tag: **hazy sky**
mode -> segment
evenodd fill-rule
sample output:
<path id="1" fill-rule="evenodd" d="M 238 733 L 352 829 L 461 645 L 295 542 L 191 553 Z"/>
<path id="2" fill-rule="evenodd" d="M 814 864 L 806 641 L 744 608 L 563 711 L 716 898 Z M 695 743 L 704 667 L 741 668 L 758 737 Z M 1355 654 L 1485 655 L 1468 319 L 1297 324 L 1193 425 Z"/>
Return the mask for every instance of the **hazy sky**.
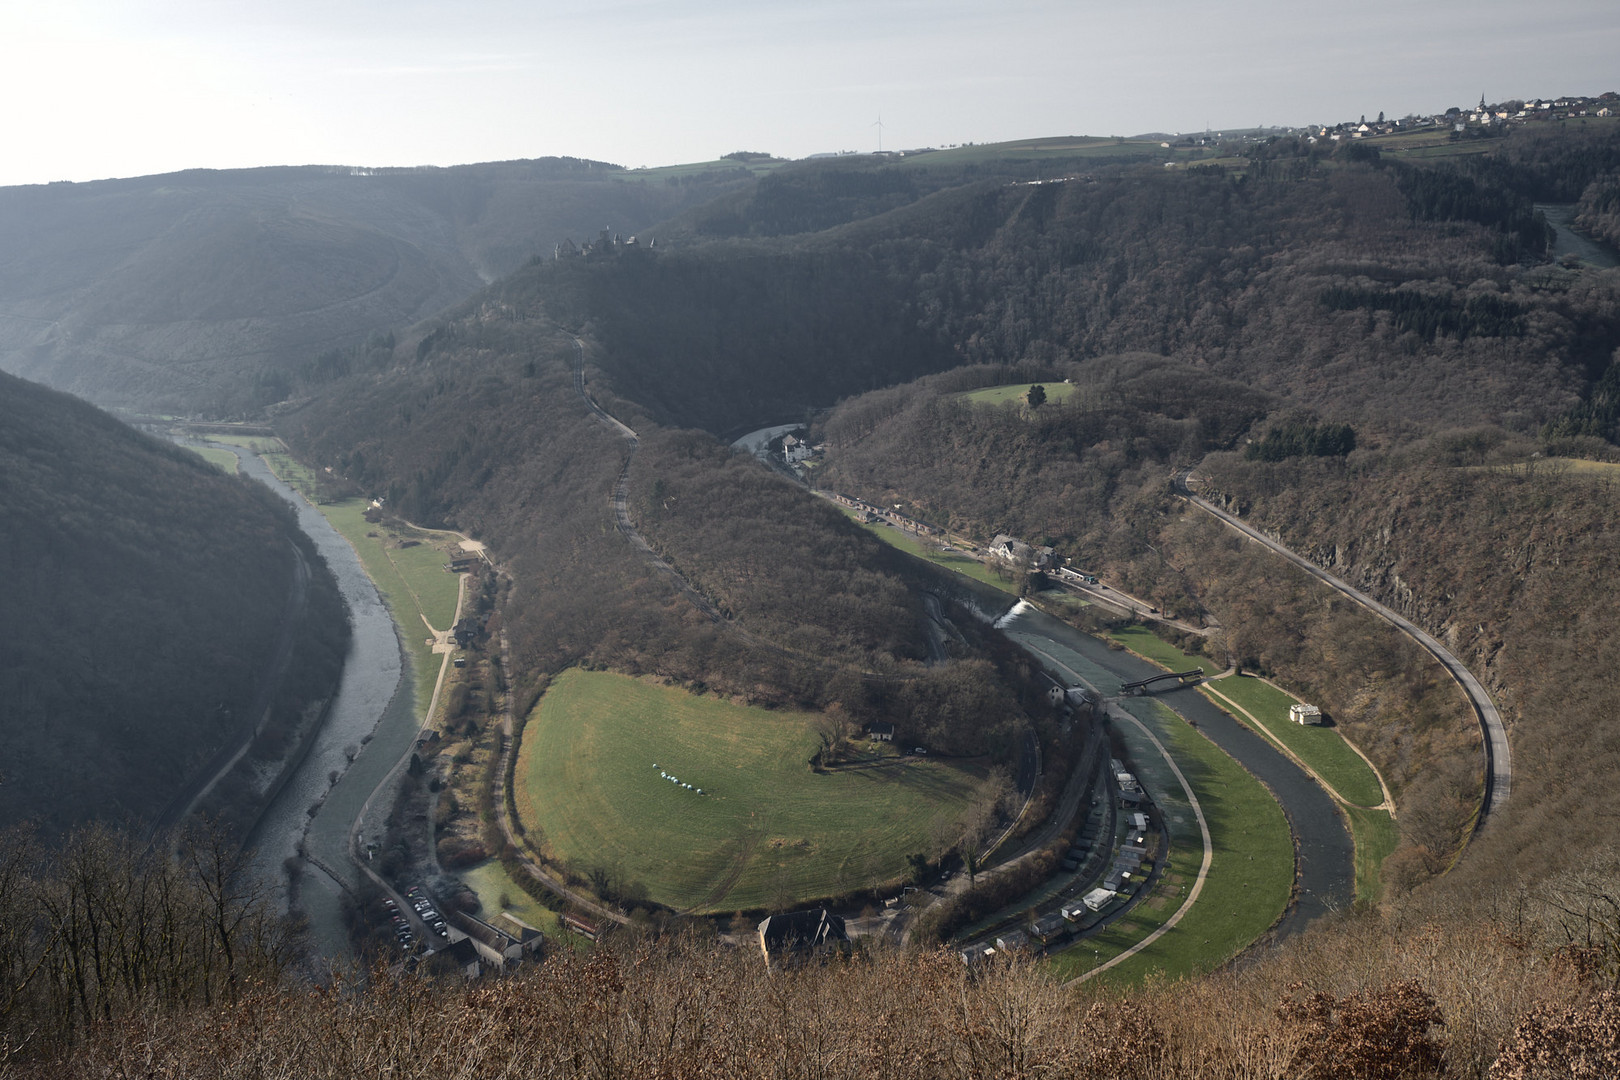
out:
<path id="1" fill-rule="evenodd" d="M 792 157 L 878 146 L 894 148 L 1065 134 L 1105 135 L 1329 122 L 1386 111 L 1391 116 L 1516 97 L 1620 90 L 1620 4 L 1613 0 L 1363 0 L 1355 4 L 1294 0 L 977 0 L 673 0 L 0 0 L 0 185 L 268 164 L 440 165 L 558 154 L 638 166 L 704 160 L 743 148 Z"/>

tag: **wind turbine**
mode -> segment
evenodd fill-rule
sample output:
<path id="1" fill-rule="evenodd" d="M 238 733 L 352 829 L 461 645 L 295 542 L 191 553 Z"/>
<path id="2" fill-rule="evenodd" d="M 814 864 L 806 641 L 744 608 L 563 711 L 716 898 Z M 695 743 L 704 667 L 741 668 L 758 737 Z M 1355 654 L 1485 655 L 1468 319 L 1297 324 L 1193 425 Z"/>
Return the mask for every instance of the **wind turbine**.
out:
<path id="1" fill-rule="evenodd" d="M 878 153 L 882 154 L 882 141 L 883 123 L 880 112 L 879 116 L 874 125 L 878 130 Z"/>

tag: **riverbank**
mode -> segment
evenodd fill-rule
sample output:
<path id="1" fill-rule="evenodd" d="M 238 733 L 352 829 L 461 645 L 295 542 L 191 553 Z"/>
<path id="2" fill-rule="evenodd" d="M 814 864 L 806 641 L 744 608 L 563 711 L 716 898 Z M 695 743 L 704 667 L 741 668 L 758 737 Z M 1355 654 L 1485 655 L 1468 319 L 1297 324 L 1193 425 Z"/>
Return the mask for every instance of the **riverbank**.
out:
<path id="1" fill-rule="evenodd" d="M 415 738 L 415 693 L 409 678 L 410 664 L 395 622 L 353 545 L 303 496 L 273 472 L 250 446 L 233 445 L 241 472 L 264 484 L 294 506 L 301 529 L 311 538 L 335 576 L 350 613 L 352 636 L 340 684 L 326 722 L 247 840 L 257 850 L 256 865 L 264 880 L 275 883 L 282 907 L 296 906 L 308 918 L 313 951 L 331 963 L 346 963 L 350 952 L 342 895 L 359 883 L 347 853 L 348 826 L 357 810 Z M 287 866 L 300 864 L 306 851 L 327 870 L 304 869 L 296 889 L 288 887 Z"/>

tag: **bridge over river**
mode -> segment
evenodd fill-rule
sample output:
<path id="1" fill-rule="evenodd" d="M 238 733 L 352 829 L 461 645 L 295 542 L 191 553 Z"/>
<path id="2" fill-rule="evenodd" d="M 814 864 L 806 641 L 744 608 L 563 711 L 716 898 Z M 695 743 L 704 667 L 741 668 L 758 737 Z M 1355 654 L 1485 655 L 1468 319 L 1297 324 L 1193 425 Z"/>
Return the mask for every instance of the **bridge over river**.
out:
<path id="1" fill-rule="evenodd" d="M 1204 674 L 1201 669 L 1194 669 L 1189 671 L 1177 673 L 1163 672 L 1144 678 L 1122 684 L 1119 689 L 1120 694 L 1135 696 L 1151 693 L 1156 683 L 1167 685 L 1173 682 L 1177 688 L 1195 685 L 1203 680 Z"/>

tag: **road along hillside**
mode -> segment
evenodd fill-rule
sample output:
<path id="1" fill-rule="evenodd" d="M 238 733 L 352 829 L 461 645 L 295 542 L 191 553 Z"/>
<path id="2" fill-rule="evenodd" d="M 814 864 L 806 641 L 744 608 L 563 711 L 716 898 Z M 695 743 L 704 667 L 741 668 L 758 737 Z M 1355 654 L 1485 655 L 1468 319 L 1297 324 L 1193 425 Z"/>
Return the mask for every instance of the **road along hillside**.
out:
<path id="1" fill-rule="evenodd" d="M 1483 685 L 1461 661 L 1436 639 L 1399 614 L 1193 492 L 1191 470 L 1182 470 L 1175 475 L 1174 486 L 1179 496 L 1252 540 L 1265 546 L 1363 607 L 1384 619 L 1411 638 L 1437 659 L 1458 684 L 1468 699 L 1482 730 L 1485 761 L 1485 791 L 1475 832 L 1483 827 L 1490 816 L 1500 810 L 1510 796 L 1512 776 L 1511 749 L 1500 714 Z"/>

